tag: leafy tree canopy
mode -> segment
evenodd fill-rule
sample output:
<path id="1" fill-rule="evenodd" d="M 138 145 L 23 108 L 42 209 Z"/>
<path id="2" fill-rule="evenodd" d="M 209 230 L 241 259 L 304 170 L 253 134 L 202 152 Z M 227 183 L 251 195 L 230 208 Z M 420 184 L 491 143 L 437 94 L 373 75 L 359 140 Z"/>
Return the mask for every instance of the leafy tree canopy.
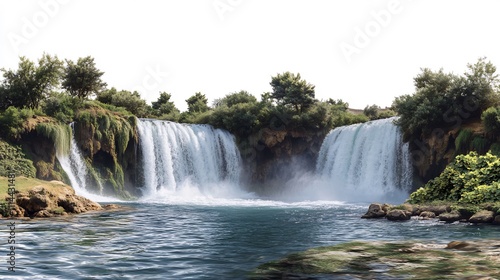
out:
<path id="1" fill-rule="evenodd" d="M 64 71 L 62 86 L 65 89 L 73 96 L 83 99 L 92 94 L 96 94 L 106 87 L 108 85 L 101 80 L 101 76 L 105 73 L 96 68 L 94 58 L 89 56 L 78 59 L 77 64 L 70 60 L 66 60 L 67 65 Z"/>
<path id="2" fill-rule="evenodd" d="M 315 102 L 315 86 L 301 79 L 300 73 L 296 74 L 288 72 L 286 72 L 273 77 L 270 83 L 273 90 L 271 96 L 276 102 L 279 105 L 287 107 L 293 107 L 297 114 L 301 113 Z"/>
<path id="3" fill-rule="evenodd" d="M 188 112 L 191 113 L 201 113 L 205 112 L 209 110 L 208 103 L 208 101 L 205 95 L 200 93 L 201 92 L 197 92 L 197 93 L 186 100 L 188 107 Z"/>
<path id="4" fill-rule="evenodd" d="M 172 95 L 166 92 L 161 92 L 159 97 L 156 101 L 152 102 L 152 109 L 154 110 L 154 114 L 157 116 L 164 116 L 163 118 L 168 120 L 177 121 L 179 118 L 180 111 L 175 106 L 174 102 L 170 101 L 171 96 Z"/>
<path id="5" fill-rule="evenodd" d="M 43 54 L 42 58 L 38 59 L 38 65 L 31 61 L 25 57 L 20 57 L 20 61 L 17 70 L 12 70 L 0 69 L 3 74 L 4 79 L 1 86 L 0 95 L 1 104 L 0 109 L 4 110 L 10 106 L 14 106 L 20 108 L 26 107 L 32 109 L 38 108 L 39 102 L 53 89 L 59 85 L 60 77 L 62 73 L 62 62 L 55 56 L 51 56 L 47 54 Z"/>

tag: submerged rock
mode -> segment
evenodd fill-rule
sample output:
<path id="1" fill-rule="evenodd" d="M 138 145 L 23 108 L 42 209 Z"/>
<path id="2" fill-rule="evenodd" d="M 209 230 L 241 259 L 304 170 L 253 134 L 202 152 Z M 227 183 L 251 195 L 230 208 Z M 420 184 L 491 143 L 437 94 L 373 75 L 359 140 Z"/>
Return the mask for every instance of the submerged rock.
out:
<path id="1" fill-rule="evenodd" d="M 368 212 L 364 214 L 361 218 L 381 218 L 386 216 L 387 207 L 383 207 L 387 205 L 386 204 L 382 205 L 383 204 L 373 203 L 369 206 Z"/>
<path id="2" fill-rule="evenodd" d="M 478 212 L 471 217 L 470 216 L 469 222 L 474 223 L 491 223 L 494 219 L 494 217 L 495 213 L 491 211 L 485 210 L 483 210 Z"/>

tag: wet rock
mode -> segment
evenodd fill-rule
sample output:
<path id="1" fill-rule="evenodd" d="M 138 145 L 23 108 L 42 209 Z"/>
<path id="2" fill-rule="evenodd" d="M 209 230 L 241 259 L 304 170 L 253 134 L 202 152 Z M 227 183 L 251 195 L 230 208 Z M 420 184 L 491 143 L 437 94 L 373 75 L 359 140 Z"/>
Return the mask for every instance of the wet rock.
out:
<path id="1" fill-rule="evenodd" d="M 432 212 L 437 216 L 438 216 L 443 213 L 449 212 L 451 211 L 451 207 L 448 205 L 422 205 L 424 206 L 419 206 L 418 209 L 419 214 L 423 212 Z"/>
<path id="2" fill-rule="evenodd" d="M 397 209 L 392 209 L 394 210 L 390 210 L 386 215 L 386 218 L 389 220 L 394 221 L 398 221 L 409 220 L 411 217 L 411 212 L 405 210 Z"/>
<path id="3" fill-rule="evenodd" d="M 382 208 L 384 208 L 384 205 L 375 203 L 372 203 L 369 207 L 368 211 L 360 218 L 381 218 L 386 216 L 386 211 Z"/>
<path id="4" fill-rule="evenodd" d="M 422 219 L 426 220 L 428 219 L 432 219 L 436 218 L 436 214 L 433 212 L 427 211 L 425 211 L 420 213 L 419 218 Z"/>
<path id="5" fill-rule="evenodd" d="M 459 221 L 463 219 L 462 215 L 457 211 L 454 210 L 454 211 L 443 213 L 438 216 L 438 218 L 440 221 L 451 222 Z"/>
<path id="6" fill-rule="evenodd" d="M 42 210 L 37 212 L 34 214 L 34 217 L 41 218 L 53 217 L 53 214 L 46 210 Z"/>
<path id="7" fill-rule="evenodd" d="M 491 211 L 485 210 L 483 210 L 478 212 L 471 217 L 470 216 L 469 222 L 474 223 L 491 223 L 494 219 L 494 217 L 495 213 Z"/>
<path id="8" fill-rule="evenodd" d="M 497 215 L 493 221 L 493 224 L 500 225 L 500 215 Z"/>

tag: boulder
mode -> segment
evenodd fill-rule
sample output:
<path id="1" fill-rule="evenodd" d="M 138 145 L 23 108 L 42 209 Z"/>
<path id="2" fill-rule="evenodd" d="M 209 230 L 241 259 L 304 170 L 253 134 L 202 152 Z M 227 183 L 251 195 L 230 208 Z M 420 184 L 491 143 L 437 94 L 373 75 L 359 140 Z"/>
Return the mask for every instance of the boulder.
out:
<path id="1" fill-rule="evenodd" d="M 375 203 L 372 203 L 369 207 L 368 211 L 360 218 L 381 218 L 386 216 L 386 211 L 382 208 L 384 208 L 384 205 Z"/>
<path id="2" fill-rule="evenodd" d="M 386 218 L 389 220 L 394 221 L 398 221 L 409 220 L 411 217 L 411 212 L 405 210 L 397 209 L 392 209 L 394 210 L 390 210 L 386 215 Z"/>
<path id="3" fill-rule="evenodd" d="M 419 218 L 422 219 L 426 220 L 428 219 L 432 219 L 436 218 L 436 214 L 433 212 L 427 211 L 425 211 L 420 213 Z"/>
<path id="4" fill-rule="evenodd" d="M 489 223 L 493 222 L 495 215 L 495 213 L 491 211 L 485 210 L 483 210 L 476 213 L 471 217 L 469 218 L 469 222 L 474 223 Z"/>
<path id="5" fill-rule="evenodd" d="M 449 212 L 451 211 L 451 207 L 448 205 L 422 205 L 424 206 L 419 206 L 418 209 L 419 214 L 423 212 L 432 212 L 437 216 L 438 216 L 443 213 Z"/>
<path id="6" fill-rule="evenodd" d="M 493 224 L 500 225 L 500 215 L 496 215 L 496 216 L 493 221 Z"/>
<path id="7" fill-rule="evenodd" d="M 438 218 L 440 221 L 451 222 L 459 221 L 463 219 L 463 217 L 460 213 L 460 212 L 454 210 L 450 212 L 446 212 L 439 215 Z"/>

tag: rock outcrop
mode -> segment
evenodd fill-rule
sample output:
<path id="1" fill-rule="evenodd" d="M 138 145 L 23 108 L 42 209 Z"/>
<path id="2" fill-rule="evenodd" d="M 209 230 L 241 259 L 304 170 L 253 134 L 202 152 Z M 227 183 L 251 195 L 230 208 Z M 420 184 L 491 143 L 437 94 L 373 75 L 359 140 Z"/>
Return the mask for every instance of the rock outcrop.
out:
<path id="1" fill-rule="evenodd" d="M 49 217 L 81 213 L 103 209 L 99 204 L 81 196 L 75 194 L 74 189 L 64 183 L 57 181 L 51 181 L 46 184 L 42 184 L 20 190 L 15 193 L 15 204 L 11 205 L 11 209 L 5 209 L 10 216 L 15 217 Z M 39 182 L 29 178 L 30 182 Z"/>
<path id="2" fill-rule="evenodd" d="M 448 203 L 441 205 L 418 205 L 404 204 L 395 206 L 386 204 L 373 203 L 369 206 L 368 210 L 361 218 L 367 219 L 376 218 L 385 218 L 392 221 L 401 221 L 411 219 L 411 217 L 416 217 L 423 220 L 436 219 L 448 223 L 460 221 L 460 222 L 483 223 L 500 224 L 500 213 L 491 210 L 492 206 L 488 204 L 483 205 L 483 210 L 471 212 L 472 210 L 466 207 L 454 204 Z"/>

